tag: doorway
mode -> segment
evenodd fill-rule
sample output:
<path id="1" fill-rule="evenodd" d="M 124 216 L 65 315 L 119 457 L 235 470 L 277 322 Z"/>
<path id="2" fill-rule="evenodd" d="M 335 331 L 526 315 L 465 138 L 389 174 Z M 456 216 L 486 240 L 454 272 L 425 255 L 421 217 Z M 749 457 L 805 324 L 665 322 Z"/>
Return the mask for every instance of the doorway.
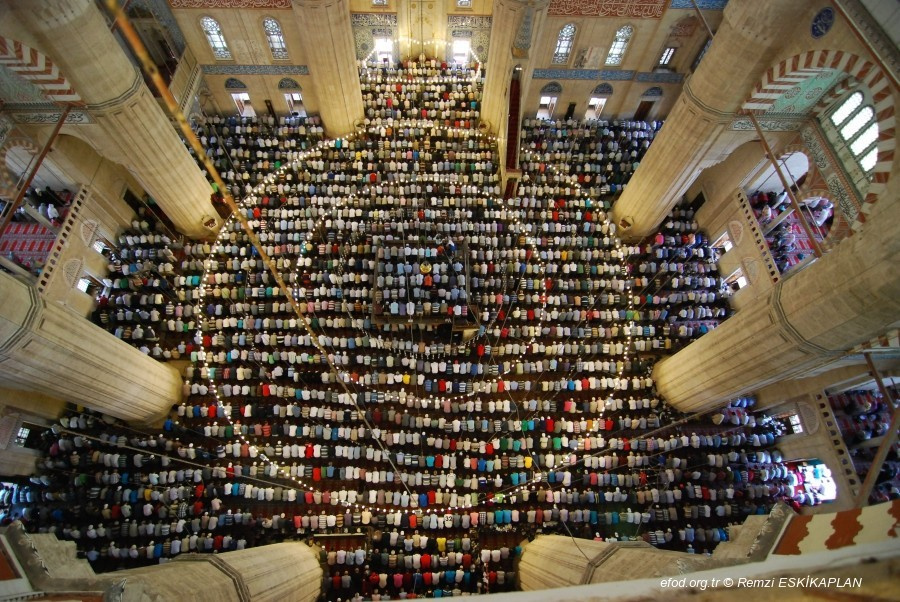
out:
<path id="1" fill-rule="evenodd" d="M 642 100 L 639 105 L 634 115 L 634 121 L 645 121 L 651 109 L 655 103 L 655 101 Z"/>

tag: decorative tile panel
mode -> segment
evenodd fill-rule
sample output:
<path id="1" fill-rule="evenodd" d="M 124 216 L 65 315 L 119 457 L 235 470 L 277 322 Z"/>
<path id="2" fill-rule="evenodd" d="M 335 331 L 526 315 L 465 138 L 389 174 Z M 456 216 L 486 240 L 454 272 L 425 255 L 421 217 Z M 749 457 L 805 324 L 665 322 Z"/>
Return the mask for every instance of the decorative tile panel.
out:
<path id="1" fill-rule="evenodd" d="M 543 87 L 540 92 L 543 94 L 558 94 L 562 92 L 562 87 L 559 83 L 555 82 L 551 82 Z"/>
<path id="2" fill-rule="evenodd" d="M 486 61 L 488 56 L 490 40 L 490 29 L 482 29 L 473 32 L 473 37 L 471 45 L 472 49 L 482 62 Z"/>
<path id="3" fill-rule="evenodd" d="M 551 0 L 548 15 L 553 16 L 619 17 L 636 18 L 661 18 L 665 7 L 665 0 Z"/>
<path id="4" fill-rule="evenodd" d="M 802 125 L 803 121 L 764 120 L 758 120 L 761 129 L 765 131 L 795 131 L 800 129 Z M 752 123 L 749 119 L 736 119 L 732 121 L 731 129 L 737 131 L 750 131 L 755 129 Z"/>
<path id="5" fill-rule="evenodd" d="M 514 43 L 514 48 L 521 50 L 528 50 L 531 45 L 534 11 L 533 7 L 529 5 L 522 17 L 522 20 L 517 31 Z"/>
<path id="6" fill-rule="evenodd" d="M 455 28 L 482 29 L 490 29 L 492 25 L 492 16 L 486 16 L 452 15 L 448 15 L 448 28 Z"/>
<path id="7" fill-rule="evenodd" d="M 728 0 L 696 0 L 698 7 L 702 10 L 723 10 L 727 4 Z M 692 0 L 672 0 L 670 6 L 673 9 L 695 9 Z"/>
<path id="8" fill-rule="evenodd" d="M 4 116 L 0 114 L 0 147 L 1 149 L 8 135 L 12 129 L 12 122 Z"/>
<path id="9" fill-rule="evenodd" d="M 658 83 L 682 83 L 684 79 L 684 74 L 671 72 L 639 72 L 634 79 L 639 82 Z"/>
<path id="10" fill-rule="evenodd" d="M 810 27 L 811 36 L 815 39 L 819 39 L 829 32 L 835 21 L 835 13 L 833 8 L 829 7 L 824 7 L 814 17 Z"/>
<path id="11" fill-rule="evenodd" d="M 859 212 L 858 208 L 851 197 L 845 189 L 840 179 L 836 174 L 832 174 L 826 181 L 829 191 L 832 195 L 832 199 L 840 210 L 844 215 L 848 223 L 853 223 L 856 219 Z"/>
<path id="12" fill-rule="evenodd" d="M 397 14 L 392 13 L 351 13 L 351 27 L 395 27 L 398 22 Z"/>
<path id="13" fill-rule="evenodd" d="M 175 47 L 174 49 L 179 55 L 183 54 L 186 48 L 186 41 L 169 6 L 165 0 L 133 0 L 129 3 L 129 7 L 141 8 L 151 13 L 156 19 L 168 32 Z"/>
<path id="14" fill-rule="evenodd" d="M 805 146 L 810 152 L 814 162 L 821 172 L 822 171 L 831 168 L 825 151 L 822 147 L 814 129 L 811 127 L 804 127 L 801 133 Z"/>
<path id="15" fill-rule="evenodd" d="M 0 97 L 5 103 L 28 104 L 42 104 L 48 102 L 42 90 L 31 82 L 25 79 L 15 72 L 9 69 L 4 66 L 0 66 Z"/>
<path id="16" fill-rule="evenodd" d="M 308 66 L 304 65 L 230 65 L 206 64 L 201 66 L 204 75 L 309 75 L 309 71 Z"/>
<path id="17" fill-rule="evenodd" d="M 174 8 L 182 8 L 195 9 L 199 8 L 210 9 L 232 8 L 235 9 L 289 9 L 292 7 L 291 0 L 169 0 L 170 5 Z"/>
<path id="18" fill-rule="evenodd" d="M 688 37 L 692 36 L 698 27 L 699 21 L 696 17 L 692 16 L 683 18 L 674 24 L 670 33 L 673 37 Z"/>
<path id="19" fill-rule="evenodd" d="M 588 80 L 614 80 L 625 81 L 633 79 L 636 71 L 630 70 L 604 70 L 582 69 L 535 69 L 533 73 L 533 79 L 565 79 Z"/>
<path id="20" fill-rule="evenodd" d="M 11 112 L 7 115 L 13 122 L 23 124 L 56 124 L 62 115 L 62 111 L 50 112 Z M 66 118 L 65 123 L 71 125 L 94 123 L 86 112 L 78 111 L 70 111 Z"/>
<path id="21" fill-rule="evenodd" d="M 279 89 L 292 90 L 300 90 L 301 88 L 297 81 L 293 79 L 289 78 L 284 78 L 279 81 L 278 86 Z"/>

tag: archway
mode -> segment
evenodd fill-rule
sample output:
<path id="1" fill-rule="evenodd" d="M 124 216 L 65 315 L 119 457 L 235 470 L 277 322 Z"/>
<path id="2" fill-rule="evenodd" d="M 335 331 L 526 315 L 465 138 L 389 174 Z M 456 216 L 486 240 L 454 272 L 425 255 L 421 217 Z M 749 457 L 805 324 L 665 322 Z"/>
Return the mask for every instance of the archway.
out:
<path id="1" fill-rule="evenodd" d="M 779 63 L 768 70 L 742 107 L 746 111 L 760 114 L 770 109 L 784 92 L 795 87 L 798 83 L 817 76 L 825 70 L 838 70 L 852 77 L 869 90 L 874 103 L 875 117 L 879 127 L 878 144 L 878 162 L 872 171 L 870 185 L 861 208 L 851 229 L 853 233 L 862 227 L 872 203 L 876 202 L 885 190 L 892 171 L 896 131 L 893 118 L 895 110 L 889 78 L 879 66 L 859 56 L 840 50 L 818 50 L 796 55 Z M 834 95 L 845 92 L 839 88 L 818 102 L 811 112 L 816 115 L 827 107 L 828 97 L 833 101 Z"/>

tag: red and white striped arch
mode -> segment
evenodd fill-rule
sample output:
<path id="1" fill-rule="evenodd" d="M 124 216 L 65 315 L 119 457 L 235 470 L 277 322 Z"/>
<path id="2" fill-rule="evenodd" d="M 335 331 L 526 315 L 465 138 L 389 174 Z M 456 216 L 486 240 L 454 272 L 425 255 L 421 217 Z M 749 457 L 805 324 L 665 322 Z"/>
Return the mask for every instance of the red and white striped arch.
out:
<path id="1" fill-rule="evenodd" d="M 38 51 L 16 40 L 0 36 L 0 64 L 14 72 L 40 89 L 49 100 L 61 103 L 78 103 L 82 100 L 71 84 L 49 57 Z"/>
<path id="2" fill-rule="evenodd" d="M 817 75 L 826 69 L 834 69 L 844 72 L 853 78 L 837 85 L 843 93 L 854 80 L 860 85 L 868 89 L 871 94 L 879 130 L 877 163 L 873 170 L 872 179 L 862 207 L 852 228 L 855 233 L 862 226 L 871 207 L 885 190 L 890 177 L 896 148 L 895 102 L 889 78 L 879 66 L 863 58 L 848 52 L 837 50 L 816 50 L 791 57 L 770 68 L 765 74 L 743 106 L 744 110 L 758 114 L 767 111 L 781 95 L 806 79 Z M 818 114 L 827 107 L 820 102 L 812 112 Z"/>

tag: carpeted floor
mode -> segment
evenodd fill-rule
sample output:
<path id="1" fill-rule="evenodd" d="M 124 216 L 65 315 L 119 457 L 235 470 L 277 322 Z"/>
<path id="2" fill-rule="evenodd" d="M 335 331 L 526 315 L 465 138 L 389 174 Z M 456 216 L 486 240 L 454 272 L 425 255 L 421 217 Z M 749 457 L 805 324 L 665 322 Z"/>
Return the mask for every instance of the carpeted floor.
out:
<path id="1" fill-rule="evenodd" d="M 30 268 L 36 265 L 43 265 L 56 240 L 56 234 L 42 225 L 35 223 L 12 222 L 7 228 L 0 239 L 0 253 L 7 256 L 12 253 L 16 261 L 22 265 Z"/>

